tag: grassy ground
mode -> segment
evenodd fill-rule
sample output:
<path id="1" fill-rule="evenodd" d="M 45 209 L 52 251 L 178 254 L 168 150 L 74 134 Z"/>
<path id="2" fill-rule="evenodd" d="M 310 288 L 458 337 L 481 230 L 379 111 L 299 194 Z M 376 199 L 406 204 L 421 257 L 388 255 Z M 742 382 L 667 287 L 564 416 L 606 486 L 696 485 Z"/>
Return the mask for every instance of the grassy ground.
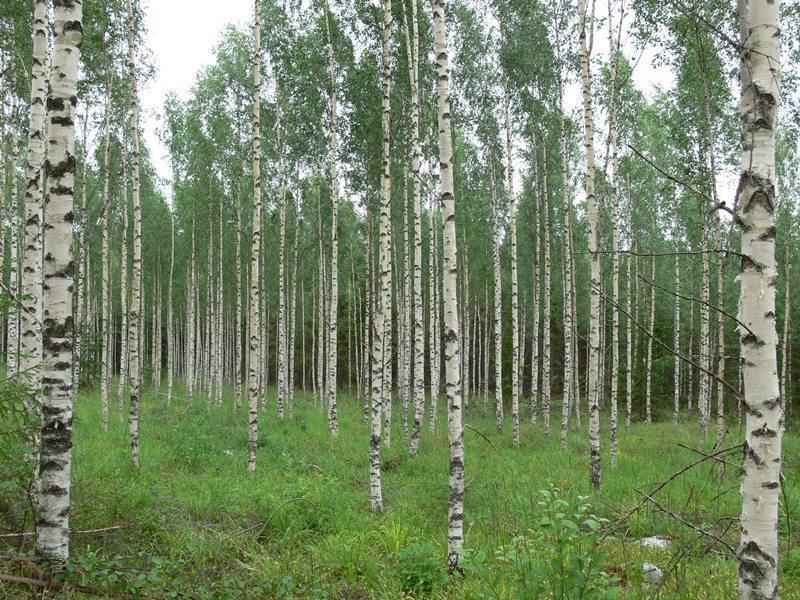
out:
<path id="1" fill-rule="evenodd" d="M 590 512 L 614 522 L 642 500 L 635 488 L 646 489 L 699 457 L 677 443 L 699 446 L 694 421 L 676 429 L 671 423 L 635 424 L 629 434 L 621 434 L 618 468 L 609 467 L 607 426 L 604 430 L 603 490 L 591 494 L 588 484 L 588 451 L 583 428 L 572 431 L 567 451 L 558 444 L 559 418 L 554 414 L 554 433 L 547 438 L 523 416 L 521 448 L 512 446 L 510 428 L 496 433 L 493 414 L 477 398 L 467 410 L 466 422 L 489 438 L 466 429 L 466 545 L 470 550 L 465 577 L 449 577 L 440 569 L 445 560 L 448 465 L 445 417 L 441 412 L 435 436 L 425 429 L 419 458 L 410 460 L 402 440 L 400 409 L 396 404 L 391 448 L 382 449 L 384 514 L 370 514 L 368 484 L 368 432 L 359 405 L 342 397 L 339 439 L 331 439 L 320 407 L 297 396 L 294 418 L 277 423 L 272 396 L 267 414 L 261 416 L 257 473 L 245 474 L 247 434 L 245 411 L 235 414 L 228 394 L 222 409 L 207 409 L 201 396 L 190 411 L 180 399 L 167 409 L 164 396 L 145 392 L 141 412 L 141 468 L 134 473 L 129 466 L 127 432 L 112 401 L 111 431 L 102 435 L 99 393 L 92 391 L 79 394 L 75 420 L 72 528 L 77 531 L 124 524 L 131 527 L 101 534 L 73 536 L 70 577 L 117 597 L 127 590 L 145 597 L 189 596 L 200 598 L 403 598 L 499 598 L 580 597 L 574 590 L 559 594 L 561 584 L 573 584 L 584 576 L 600 582 L 599 569 L 616 578 L 621 598 L 735 598 L 736 562 L 724 556 L 726 547 L 648 506 L 632 515 L 611 539 L 599 540 L 585 524 L 576 530 L 565 524 L 581 504 L 591 504 Z M 739 505 L 738 469 L 729 465 L 720 483 L 716 465 L 705 462 L 675 480 L 656 495 L 662 505 L 696 527 L 712 529 L 724 542 L 737 546 Z M 800 546 L 800 437 L 787 433 L 784 440 L 786 487 L 781 516 L 781 598 L 800 598 L 800 551 L 791 548 Z M 25 503 L 5 489 L 0 497 L 0 529 L 20 528 Z M 642 563 L 652 562 L 667 573 L 661 587 L 642 582 Z M 669 536 L 671 544 L 664 550 L 644 548 L 638 540 L 649 535 Z M 586 560 L 571 576 L 557 558 L 561 554 Z M 559 503 L 541 506 L 541 491 L 555 487 Z M 19 598 L 23 589 L 0 583 L 0 597 Z M 541 528 L 545 515 L 561 520 L 555 531 Z M 732 446 L 741 436 L 734 425 L 725 443 Z M 536 592 L 536 580 L 544 581 L 550 592 Z"/>

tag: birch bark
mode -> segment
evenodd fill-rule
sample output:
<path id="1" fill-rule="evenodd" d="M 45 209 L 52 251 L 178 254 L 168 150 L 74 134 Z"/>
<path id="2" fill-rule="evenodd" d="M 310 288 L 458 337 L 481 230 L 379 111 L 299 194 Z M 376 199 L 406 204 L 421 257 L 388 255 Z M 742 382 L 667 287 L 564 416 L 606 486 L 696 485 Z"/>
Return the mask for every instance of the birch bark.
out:
<path id="1" fill-rule="evenodd" d="M 70 482 L 73 414 L 73 388 L 72 371 L 74 322 L 72 314 L 73 258 L 72 251 L 75 169 L 75 113 L 77 101 L 77 79 L 83 33 L 82 22 L 82 3 L 78 0 L 54 0 L 54 42 L 50 96 L 47 102 L 47 118 L 49 122 L 48 151 L 45 166 L 47 185 L 44 237 L 43 299 L 42 428 L 38 497 L 39 519 L 37 526 L 37 556 L 61 564 L 69 557 L 69 536 Z"/>
<path id="2" fill-rule="evenodd" d="M 440 193 L 443 216 L 443 249 L 444 254 L 443 283 L 443 292 L 445 308 L 445 341 L 446 384 L 448 411 L 448 440 L 450 451 L 450 490 L 448 508 L 448 565 L 451 571 L 459 569 L 459 560 L 463 545 L 464 477 L 464 452 L 461 397 L 461 375 L 459 367 L 458 334 L 459 336 L 457 285 L 457 262 L 453 152 L 451 126 L 450 75 L 445 14 L 445 4 L 443 0 L 431 0 L 436 63 L 437 87 L 437 104 L 439 139 Z"/>
<path id="3" fill-rule="evenodd" d="M 747 409 L 745 447 L 741 488 L 743 500 L 740 524 L 741 530 L 739 573 L 739 598 L 750 600 L 778 598 L 778 520 L 783 422 L 783 399 L 780 395 L 776 357 L 775 286 L 777 271 L 775 256 L 775 126 L 780 95 L 779 85 L 780 75 L 779 4 L 776 0 L 750 0 L 744 59 L 746 68 L 741 72 L 742 92 L 741 100 L 742 134 L 741 176 L 738 191 L 738 210 L 742 222 L 739 318 L 751 331 L 740 330 L 740 349 L 744 362 L 744 403 Z"/>

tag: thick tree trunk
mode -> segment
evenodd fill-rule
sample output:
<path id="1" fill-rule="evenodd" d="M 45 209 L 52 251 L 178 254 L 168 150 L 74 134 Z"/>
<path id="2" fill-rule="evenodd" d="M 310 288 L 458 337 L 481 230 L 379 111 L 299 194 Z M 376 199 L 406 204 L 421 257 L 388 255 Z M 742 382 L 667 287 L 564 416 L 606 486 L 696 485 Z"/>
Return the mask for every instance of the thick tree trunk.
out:
<path id="1" fill-rule="evenodd" d="M 749 36 L 746 42 L 744 59 L 746 67 L 741 74 L 742 84 L 742 171 L 738 191 L 738 210 L 742 224 L 739 318 L 750 330 L 740 330 L 740 348 L 744 363 L 744 403 L 747 408 L 745 448 L 741 489 L 743 498 L 739 555 L 739 590 L 741 598 L 749 600 L 778 598 L 778 519 L 781 467 L 781 446 L 783 430 L 783 400 L 780 394 L 776 359 L 775 282 L 778 273 L 775 258 L 775 128 L 779 98 L 780 48 L 779 35 L 779 2 L 775 0 L 749 0 Z"/>
<path id="2" fill-rule="evenodd" d="M 390 107 L 392 17 L 391 0 L 382 0 L 383 18 L 382 33 L 381 120 L 381 145 L 382 151 L 379 240 L 379 281 L 380 289 L 377 301 L 377 309 L 373 322 L 371 361 L 372 376 L 371 405 L 370 471 L 370 490 L 371 508 L 373 512 L 382 512 L 383 506 L 380 459 L 381 432 L 384 407 L 392 399 L 386 397 L 385 379 L 390 376 L 386 368 L 386 320 L 391 321 L 391 273 L 390 204 L 391 196 Z"/>
<path id="3" fill-rule="evenodd" d="M 261 198 L 260 149 L 260 131 L 261 53 L 260 44 L 261 0 L 254 0 L 254 45 L 252 57 L 253 62 L 252 157 L 253 180 L 254 184 L 253 213 L 249 306 L 249 359 L 248 376 L 249 408 L 248 427 L 249 437 L 247 471 L 253 473 L 256 467 L 256 453 L 258 441 L 258 426 L 259 358 L 258 354 L 259 341 L 260 303 L 259 286 L 262 208 Z"/>
<path id="4" fill-rule="evenodd" d="M 37 403 L 41 403 L 42 373 L 38 368 L 42 360 L 42 231 L 43 209 L 42 203 L 44 154 L 45 150 L 45 116 L 48 82 L 47 64 L 48 50 L 48 5 L 46 0 L 36 0 L 34 5 L 33 52 L 29 117 L 25 202 L 25 227 L 21 289 L 22 299 L 20 347 L 20 371 L 24 373 L 30 389 L 36 398 Z M 38 434 L 33 441 L 33 451 L 38 452 Z M 4 256 L 0 247 L 0 261 Z M 104 411 L 107 416 L 107 398 Z M 16 195 L 12 182 L 12 194 Z M 0 237 L 4 237 L 4 232 L 0 230 Z M 30 407 L 38 412 L 39 407 Z M 0 331 L 0 344 L 3 335 Z"/>
<path id="5" fill-rule="evenodd" d="M 461 398 L 461 375 L 459 367 L 458 337 L 459 333 L 457 286 L 457 262 L 453 152 L 451 128 L 450 76 L 445 15 L 445 5 L 443 0 L 431 0 L 436 63 L 438 124 L 439 132 L 440 193 L 443 216 L 443 248 L 444 256 L 443 281 L 443 292 L 445 308 L 445 340 L 446 383 L 448 414 L 448 439 L 450 450 L 450 482 L 448 530 L 448 565 L 451 571 L 458 569 L 463 543 L 464 479 L 464 452 Z"/>
<path id="6" fill-rule="evenodd" d="M 77 81 L 82 39 L 82 4 L 78 1 L 54 0 L 54 43 L 50 97 L 47 103 L 49 127 L 47 156 L 45 166 L 47 177 L 47 206 L 44 231 L 43 306 L 42 414 L 43 412 L 38 498 L 39 520 L 37 524 L 37 556 L 59 563 L 68 559 L 70 496 L 70 480 L 73 414 L 73 388 L 72 371 L 74 323 L 72 314 L 73 260 L 72 248 L 75 174 L 75 135 L 74 126 L 77 95 Z"/>

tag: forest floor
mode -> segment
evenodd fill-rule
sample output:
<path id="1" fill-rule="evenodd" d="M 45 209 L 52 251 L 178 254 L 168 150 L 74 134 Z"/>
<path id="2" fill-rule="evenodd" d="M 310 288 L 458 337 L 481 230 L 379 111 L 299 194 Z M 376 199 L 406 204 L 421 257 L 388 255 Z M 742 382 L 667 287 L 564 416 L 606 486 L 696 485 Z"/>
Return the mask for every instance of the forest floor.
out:
<path id="1" fill-rule="evenodd" d="M 298 391 L 293 418 L 277 422 L 273 388 L 260 424 L 257 473 L 246 475 L 247 411 L 234 412 L 229 391 L 221 409 L 207 409 L 204 395 L 196 396 L 194 408 L 188 410 L 181 389 L 168 409 L 165 396 L 146 390 L 141 407 L 141 466 L 135 473 L 129 465 L 127 429 L 112 398 L 111 430 L 102 434 L 99 392 L 92 390 L 79 393 L 75 421 L 71 527 L 77 532 L 122 525 L 106 532 L 73 534 L 68 579 L 109 597 L 280 598 L 580 598 L 735 598 L 736 562 L 728 554 L 738 544 L 739 450 L 727 454 L 721 481 L 718 477 L 719 462 L 703 461 L 655 492 L 655 485 L 703 456 L 688 448 L 714 449 L 713 433 L 700 445 L 694 416 L 677 429 L 670 421 L 633 425 L 630 434 L 621 429 L 618 467 L 610 467 L 607 422 L 603 428 L 603 487 L 591 493 L 588 483 L 588 450 L 583 427 L 573 427 L 566 451 L 559 443 L 560 407 L 554 406 L 550 437 L 530 425 L 528 410 L 523 410 L 520 448 L 513 447 L 508 413 L 503 433 L 495 430 L 494 415 L 478 397 L 466 411 L 466 552 L 464 575 L 448 575 L 445 571 L 449 465 L 443 400 L 434 436 L 425 425 L 419 458 L 411 460 L 402 439 L 401 410 L 395 403 L 391 447 L 382 449 L 384 514 L 369 513 L 368 428 L 362 420 L 362 407 L 341 393 L 340 436 L 331 438 L 322 409 Z M 800 435 L 787 431 L 783 445 L 785 484 L 780 515 L 781 559 L 781 599 L 800 599 Z M 9 489 L 0 489 L 0 530 L 20 531 L 26 504 Z M 30 552 L 30 541 L 0 537 L 0 552 Z M 643 563 L 652 563 L 664 572 L 661 586 L 644 581 Z M 25 588 L 0 582 L 0 598 L 24 598 Z M 32 576 L 23 563 L 5 560 L 0 573 Z M 646 547 L 641 541 L 650 535 L 668 538 L 664 549 Z M 619 522 L 644 499 L 641 492 L 654 493 L 660 510 L 647 501 L 626 520 Z M 733 447 L 742 437 L 734 423 L 724 444 Z M 79 592 L 61 592 L 62 596 L 83 597 Z"/>

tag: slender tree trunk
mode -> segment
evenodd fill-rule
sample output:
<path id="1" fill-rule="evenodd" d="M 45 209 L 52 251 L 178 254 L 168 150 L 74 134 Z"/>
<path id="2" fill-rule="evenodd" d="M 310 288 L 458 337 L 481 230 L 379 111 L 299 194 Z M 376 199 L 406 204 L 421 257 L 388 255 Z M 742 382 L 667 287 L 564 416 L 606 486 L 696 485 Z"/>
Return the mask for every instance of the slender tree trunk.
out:
<path id="1" fill-rule="evenodd" d="M 783 330 L 781 346 L 781 384 L 782 396 L 788 400 L 789 396 L 789 387 L 787 384 L 787 379 L 789 360 L 789 341 L 791 306 L 791 276 L 789 247 L 787 243 L 786 255 L 784 263 L 786 272 L 784 277 L 785 281 L 784 304 Z"/>
<path id="2" fill-rule="evenodd" d="M 569 183 L 566 125 L 566 116 L 564 102 L 563 82 L 560 70 L 558 76 L 559 111 L 560 115 L 559 124 L 559 137 L 562 166 L 561 167 L 564 215 L 564 314 L 564 369 L 562 398 L 561 443 L 562 448 L 567 448 L 569 418 L 571 407 L 572 379 L 574 375 L 573 352 L 574 323 L 572 319 L 573 309 L 571 258 L 572 248 L 572 226 L 571 222 L 572 204 Z"/>
<path id="3" fill-rule="evenodd" d="M 436 222 L 434 204 L 434 200 L 431 198 L 429 210 L 429 347 L 431 402 L 429 425 L 430 430 L 435 432 L 437 409 L 437 403 L 440 385 L 439 372 L 438 334 L 439 304 L 437 291 L 438 287 L 438 275 L 436 251 L 436 236 L 435 232 Z"/>
<path id="4" fill-rule="evenodd" d="M 504 77 L 504 113 L 506 136 L 507 174 L 507 193 L 509 198 L 510 220 L 511 279 L 512 347 L 512 436 L 515 446 L 519 447 L 519 405 L 520 385 L 519 381 L 520 369 L 520 324 L 518 288 L 516 219 L 517 208 L 513 182 L 513 156 L 508 79 Z"/>
<path id="5" fill-rule="evenodd" d="M 543 353 L 542 364 L 542 411 L 544 434 L 548 436 L 550 432 L 551 374 L 551 262 L 550 219 L 550 205 L 547 184 L 548 171 L 547 164 L 546 142 L 542 144 L 543 159 L 543 202 L 542 223 L 544 242 L 544 289 L 542 349 Z"/>
<path id="6" fill-rule="evenodd" d="M 121 205 L 123 222 L 120 250 L 121 255 L 120 264 L 120 304 L 121 308 L 120 373 L 118 385 L 118 394 L 119 416 L 120 423 L 124 423 L 125 403 L 125 388 L 128 377 L 130 364 L 129 341 L 128 266 L 128 234 L 129 224 L 128 213 L 126 156 L 122 161 Z"/>
<path id="7" fill-rule="evenodd" d="M 630 433 L 632 407 L 634 351 L 633 342 L 633 322 L 629 318 L 626 323 L 626 404 L 625 427 L 626 433 Z M 632 266 L 634 257 L 630 250 L 632 249 L 631 242 L 633 236 L 632 209 L 632 199 L 630 196 L 630 184 L 628 184 L 629 206 L 628 211 L 629 215 L 627 220 L 628 236 L 628 253 L 626 263 L 626 310 L 628 315 L 632 315 Z"/>
<path id="8" fill-rule="evenodd" d="M 451 132 L 450 75 L 445 17 L 445 5 L 443 0 L 431 0 L 436 61 L 438 123 L 439 135 L 440 192 L 443 215 L 443 246 L 444 250 L 443 291 L 445 307 L 446 371 L 446 382 L 448 413 L 448 439 L 450 450 L 450 482 L 448 532 L 448 565 L 451 571 L 459 569 L 459 560 L 463 545 L 464 477 L 464 453 L 461 396 L 461 375 L 459 367 L 458 340 L 459 335 L 457 285 L 457 262 L 453 152 Z"/>
<path id="9" fill-rule="evenodd" d="M 532 302 L 533 306 L 532 325 L 533 334 L 531 346 L 531 425 L 536 424 L 538 413 L 539 397 L 539 355 L 540 305 L 540 295 L 539 286 L 540 282 L 539 265 L 539 259 L 541 251 L 541 186 L 538 166 L 537 145 L 537 139 L 534 134 L 532 146 L 533 153 L 534 181 L 536 185 L 536 194 L 534 198 L 535 213 L 533 226 L 535 243 L 532 265 L 533 270 L 532 279 Z"/>
<path id="10" fill-rule="evenodd" d="M 492 177 L 492 239 L 493 243 L 492 250 L 493 263 L 494 289 L 493 305 L 494 309 L 494 336 L 495 368 L 495 417 L 497 430 L 502 431 L 504 417 L 502 377 L 502 279 L 500 261 L 500 230 L 499 199 L 497 194 L 494 164 L 494 158 L 489 158 Z"/>
<path id="11" fill-rule="evenodd" d="M 167 351 L 167 357 L 168 369 L 167 373 L 168 385 L 167 403 L 169 407 L 172 400 L 175 371 L 175 353 L 176 349 L 174 336 L 175 332 L 174 327 L 173 286 L 175 255 L 175 214 L 170 213 L 171 235 L 170 266 L 167 299 L 167 338 L 168 342 Z"/>
<path id="12" fill-rule="evenodd" d="M 329 112 L 330 124 L 330 158 L 331 198 L 331 271 L 330 288 L 327 373 L 328 387 L 328 424 L 332 435 L 338 436 L 339 431 L 337 401 L 338 326 L 338 303 L 339 297 L 338 286 L 338 206 L 339 202 L 338 129 L 337 81 L 335 56 L 330 26 L 330 11 L 327 0 L 325 0 L 325 18 L 328 47 L 328 64 L 331 88 Z"/>
<path id="13" fill-rule="evenodd" d="M 52 78 L 47 118 L 49 122 L 48 149 L 45 168 L 48 178 L 44 234 L 43 307 L 42 414 L 43 412 L 38 498 L 39 520 L 37 524 L 37 556 L 60 564 L 68 558 L 73 401 L 72 369 L 74 322 L 72 316 L 73 256 L 72 251 L 75 169 L 74 151 L 75 139 L 74 125 L 77 94 L 76 84 L 82 39 L 82 3 L 54 0 L 54 46 L 52 64 Z"/>
<path id="14" fill-rule="evenodd" d="M 108 215 L 109 191 L 110 110 L 112 87 L 112 80 L 109 76 L 106 94 L 106 102 L 104 123 L 103 196 L 103 206 L 100 225 L 102 232 L 102 303 L 101 320 L 102 342 L 101 391 L 102 413 L 102 428 L 104 433 L 108 432 L 109 418 L 109 392 L 111 371 L 110 356 L 110 346 L 112 339 L 111 331 L 110 306 L 111 293 L 110 286 L 109 229 Z M 38 264 L 38 257 L 34 260 Z"/>
<path id="15" fill-rule="evenodd" d="M 652 382 L 653 348 L 653 337 L 648 336 L 647 345 L 646 372 L 646 389 L 645 393 L 646 415 L 646 424 L 652 423 Z M 652 283 L 650 286 L 649 309 L 650 313 L 648 322 L 649 330 L 653 335 L 655 332 L 655 287 Z M 650 281 L 655 283 L 656 270 L 655 257 L 651 257 L 651 266 Z"/>
<path id="16" fill-rule="evenodd" d="M 19 127 L 18 110 L 16 105 L 12 112 L 11 159 L 9 167 L 9 181 L 8 185 L 11 197 L 9 213 L 9 226 L 11 230 L 9 254 L 9 289 L 13 296 L 18 297 L 20 285 L 19 268 L 19 244 L 20 222 L 18 199 L 17 178 L 19 153 L 18 132 Z M 7 356 L 8 360 L 6 374 L 10 378 L 16 376 L 20 366 L 20 332 L 21 318 L 19 313 L 15 308 L 8 321 L 8 345 Z M 78 363 L 79 353 L 76 347 L 75 357 Z"/>
<path id="17" fill-rule="evenodd" d="M 780 52 L 778 2 L 771 0 L 749 0 L 749 27 L 744 54 L 745 68 L 742 72 L 742 171 L 738 191 L 738 209 L 742 224 L 739 320 L 747 324 L 750 331 L 740 331 L 740 346 L 744 364 L 744 403 L 747 408 L 742 485 L 741 541 L 739 551 L 739 592 L 742 599 L 750 600 L 778 598 L 778 520 L 781 468 L 781 449 L 784 413 L 779 387 L 776 352 L 775 293 L 776 262 L 775 257 L 775 128 L 779 98 Z"/>
<path id="18" fill-rule="evenodd" d="M 260 133 L 261 53 L 260 44 L 261 0 L 254 0 L 254 45 L 252 57 L 253 63 L 253 97 L 252 120 L 253 126 L 252 165 L 254 186 L 250 289 L 249 300 L 249 322 L 250 326 L 249 343 L 248 389 L 249 393 L 249 415 L 248 424 L 249 438 L 247 472 L 254 473 L 256 465 L 256 453 L 258 441 L 258 382 L 259 360 L 258 354 L 259 338 L 260 297 L 258 277 L 260 270 L 262 208 L 261 201 L 260 148 Z"/>
<path id="19" fill-rule="evenodd" d="M 579 32 L 582 80 L 586 162 L 585 191 L 587 200 L 589 249 L 591 270 L 590 279 L 589 373 L 588 392 L 589 414 L 590 467 L 590 483 L 596 490 L 601 484 L 599 399 L 600 327 L 600 292 L 601 280 L 600 257 L 598 250 L 599 221 L 594 189 L 595 168 L 594 143 L 594 129 L 592 107 L 590 61 L 591 43 L 586 37 L 592 38 L 593 23 L 589 23 L 589 29 L 587 33 L 586 14 L 586 0 L 579 0 Z"/>
<path id="20" fill-rule="evenodd" d="M 142 225 L 140 194 L 138 112 L 138 99 L 134 35 L 134 21 L 132 0 L 127 0 L 128 40 L 128 51 L 131 107 L 130 122 L 132 177 L 132 198 L 134 223 L 132 290 L 132 309 L 130 313 L 129 338 L 131 367 L 130 371 L 130 389 L 129 424 L 131 448 L 131 461 L 134 469 L 138 468 L 139 460 L 139 434 L 138 409 L 141 378 L 140 373 L 139 351 L 140 324 L 139 319 L 142 303 L 142 243 L 141 239 Z"/>
<path id="21" fill-rule="evenodd" d="M 681 352 L 681 328 L 680 295 L 680 286 L 681 278 L 679 248 L 679 236 L 676 225 L 675 238 L 675 292 L 674 311 L 673 334 L 673 345 L 676 351 L 674 373 L 674 394 L 673 423 L 677 426 L 679 422 L 680 414 L 681 374 L 681 358 L 678 356 Z"/>

